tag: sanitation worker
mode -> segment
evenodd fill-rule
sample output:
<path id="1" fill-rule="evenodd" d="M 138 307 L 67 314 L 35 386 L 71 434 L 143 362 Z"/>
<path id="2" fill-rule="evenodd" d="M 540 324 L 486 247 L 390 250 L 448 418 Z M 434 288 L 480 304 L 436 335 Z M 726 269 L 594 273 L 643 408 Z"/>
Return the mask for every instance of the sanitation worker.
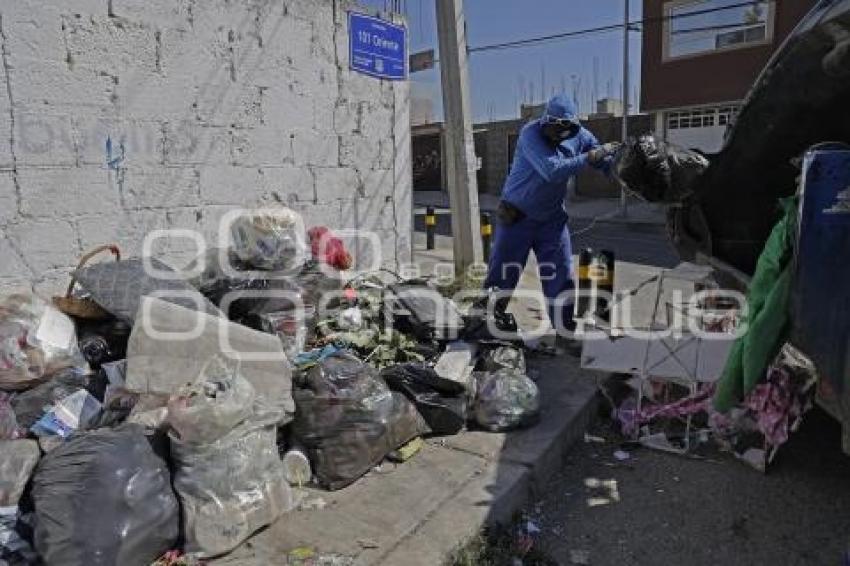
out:
<path id="1" fill-rule="evenodd" d="M 588 166 L 608 173 L 611 159 L 620 144 L 600 144 L 593 134 L 581 125 L 574 102 L 565 95 L 556 95 L 549 101 L 542 117 L 526 124 L 520 132 L 511 169 L 504 186 L 497 216 L 499 221 L 484 287 L 510 292 L 514 290 L 525 267 L 530 251 L 534 251 L 539 267 L 539 273 L 551 323 L 562 336 L 562 329 L 574 330 L 572 296 L 563 294 L 574 288 L 571 265 L 571 246 L 565 198 L 568 181 Z M 497 311 L 506 308 L 509 298 L 504 296 L 496 304 Z"/>

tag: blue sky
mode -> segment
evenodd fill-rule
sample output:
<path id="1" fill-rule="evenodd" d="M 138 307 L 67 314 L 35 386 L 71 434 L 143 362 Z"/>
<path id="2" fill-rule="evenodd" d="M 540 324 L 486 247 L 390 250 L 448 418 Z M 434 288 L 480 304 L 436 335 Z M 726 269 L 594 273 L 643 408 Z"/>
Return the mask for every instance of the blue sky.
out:
<path id="1" fill-rule="evenodd" d="M 563 86 L 571 95 L 575 84 L 579 91 L 579 99 L 582 112 L 589 112 L 594 86 L 594 60 L 598 61 L 597 97 L 604 97 L 609 93 L 619 99 L 622 80 L 622 30 L 557 41 L 538 46 L 470 54 L 471 92 L 475 122 L 516 117 L 523 97 L 538 102 Z M 624 0 L 465 0 L 469 47 L 621 23 L 623 19 Z M 407 0 L 405 4 L 409 25 L 412 52 L 436 47 L 434 0 Z M 437 118 L 440 114 L 439 68 L 411 75 L 414 94 L 434 99 Z M 631 32 L 631 56 L 632 98 L 639 89 L 640 65 L 640 33 Z M 642 11 L 642 0 L 631 0 L 631 21 L 640 20 Z M 383 8 L 385 0 L 365 0 L 366 5 Z M 540 92 L 545 80 L 545 92 Z"/>

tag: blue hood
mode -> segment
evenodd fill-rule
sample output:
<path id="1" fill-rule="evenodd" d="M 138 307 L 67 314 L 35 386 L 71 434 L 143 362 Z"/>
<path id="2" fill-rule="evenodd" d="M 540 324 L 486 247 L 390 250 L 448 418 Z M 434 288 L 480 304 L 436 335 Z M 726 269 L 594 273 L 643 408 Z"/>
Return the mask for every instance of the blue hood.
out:
<path id="1" fill-rule="evenodd" d="M 579 125 L 578 111 L 574 103 L 567 95 L 560 94 L 552 97 L 546 106 L 545 112 L 543 116 L 543 122 L 548 118 L 566 119 Z"/>

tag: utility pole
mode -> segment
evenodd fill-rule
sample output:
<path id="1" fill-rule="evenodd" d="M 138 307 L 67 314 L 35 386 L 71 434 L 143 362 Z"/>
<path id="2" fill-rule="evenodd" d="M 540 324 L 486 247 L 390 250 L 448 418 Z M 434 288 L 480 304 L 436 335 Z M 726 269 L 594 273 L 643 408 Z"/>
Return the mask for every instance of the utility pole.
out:
<path id="1" fill-rule="evenodd" d="M 625 144 L 628 140 L 629 89 L 629 33 L 630 35 L 629 25 L 630 17 L 629 0 L 624 0 L 625 2 L 623 63 L 623 100 L 622 123 L 622 142 Z M 620 204 L 620 212 L 623 217 L 627 216 L 627 197 L 625 187 L 621 187 Z"/>
<path id="2" fill-rule="evenodd" d="M 482 245 L 480 237 L 480 213 L 476 174 L 476 163 L 469 91 L 468 58 L 463 0 L 437 0 L 436 4 L 439 50 L 446 144 L 447 184 L 450 199 L 455 269 L 456 275 L 463 276 L 471 265 L 482 260 Z"/>

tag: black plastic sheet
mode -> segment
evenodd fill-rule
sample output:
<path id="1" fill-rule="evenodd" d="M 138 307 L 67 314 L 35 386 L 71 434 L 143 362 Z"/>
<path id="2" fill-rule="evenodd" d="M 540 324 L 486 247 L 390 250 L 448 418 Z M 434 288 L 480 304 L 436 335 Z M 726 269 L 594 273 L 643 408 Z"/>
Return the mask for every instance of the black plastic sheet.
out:
<path id="1" fill-rule="evenodd" d="M 412 402 L 433 433 L 437 435 L 451 435 L 460 432 L 466 423 L 468 398 L 464 386 L 457 382 L 441 378 L 429 365 L 411 363 L 392 366 L 383 370 L 380 375 L 386 382 L 390 389 L 401 393 Z"/>

